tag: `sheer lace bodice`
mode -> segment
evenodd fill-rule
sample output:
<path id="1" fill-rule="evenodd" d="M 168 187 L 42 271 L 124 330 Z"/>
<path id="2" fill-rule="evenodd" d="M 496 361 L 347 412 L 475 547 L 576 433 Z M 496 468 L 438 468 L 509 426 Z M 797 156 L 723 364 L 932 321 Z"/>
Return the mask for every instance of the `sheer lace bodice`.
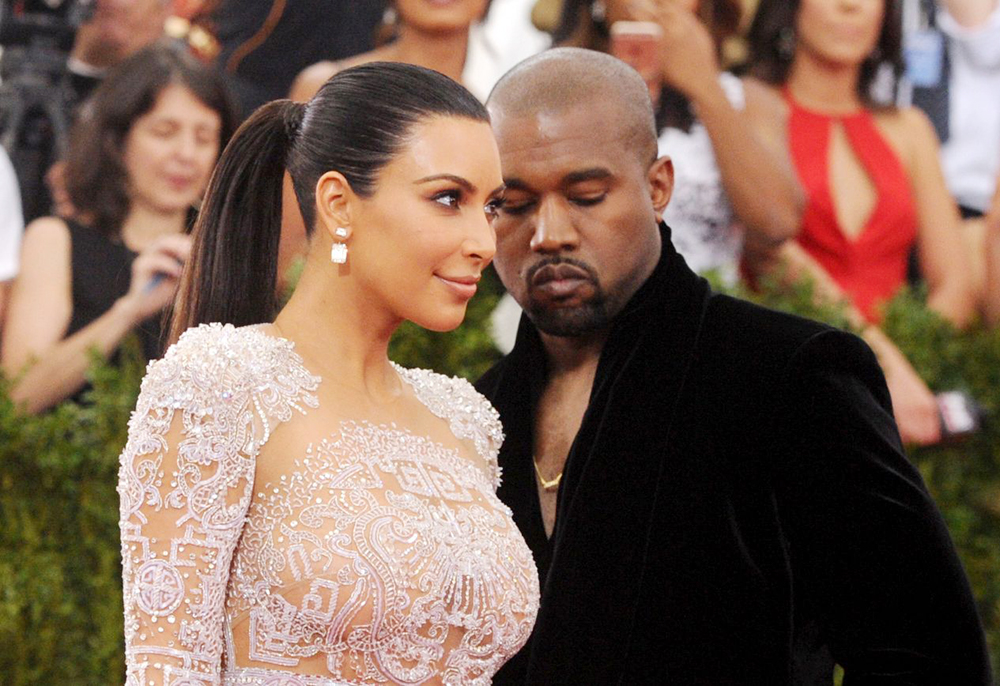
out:
<path id="1" fill-rule="evenodd" d="M 311 438 L 302 450 L 286 456 L 268 446 L 269 474 L 281 474 L 267 483 L 257 483 L 257 458 L 273 431 L 286 422 L 291 427 L 317 410 L 320 379 L 307 371 L 290 343 L 251 327 L 208 325 L 187 332 L 163 359 L 149 366 L 121 460 L 120 485 L 128 684 L 267 684 L 271 686 L 373 684 L 489 684 L 493 673 L 527 641 L 538 607 L 538 581 L 532 558 L 507 509 L 494 494 L 500 478 L 495 458 L 503 437 L 496 412 L 467 382 L 422 370 L 396 369 L 428 411 L 446 420 L 455 438 L 475 446 L 475 457 L 399 426 L 347 419 Z"/>

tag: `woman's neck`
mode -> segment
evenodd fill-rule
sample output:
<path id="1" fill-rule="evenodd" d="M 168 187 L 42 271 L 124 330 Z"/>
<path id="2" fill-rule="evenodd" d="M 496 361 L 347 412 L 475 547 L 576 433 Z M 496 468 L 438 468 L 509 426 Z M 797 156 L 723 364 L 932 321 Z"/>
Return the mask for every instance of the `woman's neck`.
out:
<path id="1" fill-rule="evenodd" d="M 187 220 L 187 211 L 162 212 L 146 206 L 135 204 L 130 211 L 122 225 L 121 232 L 122 240 L 126 246 L 135 252 L 140 252 L 156 240 L 165 235 L 182 233 L 185 229 Z"/>
<path id="2" fill-rule="evenodd" d="M 388 347 L 391 336 L 400 323 L 399 319 L 380 315 L 380 306 L 362 292 L 349 275 L 341 275 L 342 270 L 349 271 L 349 264 L 341 267 L 322 257 L 322 248 L 309 251 L 306 264 L 292 297 L 274 320 L 275 333 L 294 342 L 307 367 L 324 378 L 363 394 L 373 402 L 383 404 L 397 399 L 402 391 L 400 380 L 388 360 Z"/>
<path id="3" fill-rule="evenodd" d="M 833 115 L 848 114 L 861 109 L 864 105 L 858 94 L 857 87 L 860 74 L 860 65 L 843 66 L 822 61 L 809 54 L 800 51 L 793 62 L 786 85 L 791 97 L 805 108 Z"/>
<path id="4" fill-rule="evenodd" d="M 413 64 L 436 70 L 458 82 L 461 82 L 467 54 L 469 38 L 469 29 L 444 34 L 423 32 L 410 26 L 402 25 L 398 37 L 389 47 L 393 60 Z"/>

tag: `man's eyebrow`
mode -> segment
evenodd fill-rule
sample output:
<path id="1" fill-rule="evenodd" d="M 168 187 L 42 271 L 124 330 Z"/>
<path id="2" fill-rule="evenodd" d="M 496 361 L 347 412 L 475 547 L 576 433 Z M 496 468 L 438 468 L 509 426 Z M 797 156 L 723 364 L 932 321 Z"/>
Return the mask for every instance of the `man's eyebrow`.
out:
<path id="1" fill-rule="evenodd" d="M 453 174 L 443 173 L 424 177 L 415 181 L 414 184 L 417 185 L 433 181 L 446 180 L 450 181 L 462 187 L 470 193 L 474 193 L 476 191 L 476 187 L 471 182 L 464 178 Z"/>
<path id="2" fill-rule="evenodd" d="M 567 186 L 582 182 L 593 180 L 601 180 L 610 178 L 614 176 L 610 169 L 602 167 L 595 167 L 567 173 L 561 182 L 563 186 Z M 505 178 L 505 183 L 507 190 L 512 190 L 531 191 L 531 185 L 522 179 L 515 177 Z"/>
<path id="3" fill-rule="evenodd" d="M 593 180 L 601 180 L 609 178 L 613 176 L 612 172 L 608 169 L 603 167 L 597 167 L 569 173 L 563 179 L 563 185 L 571 185 L 577 183 Z"/>
<path id="4" fill-rule="evenodd" d="M 530 190 L 530 185 L 522 179 L 516 177 L 504 178 L 504 185 L 507 190 L 520 190 L 525 191 Z"/>

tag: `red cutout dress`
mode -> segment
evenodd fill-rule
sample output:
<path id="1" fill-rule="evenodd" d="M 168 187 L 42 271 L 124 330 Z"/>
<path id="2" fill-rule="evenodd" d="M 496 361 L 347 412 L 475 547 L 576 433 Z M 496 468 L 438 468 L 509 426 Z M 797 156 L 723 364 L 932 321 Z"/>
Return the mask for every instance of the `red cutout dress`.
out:
<path id="1" fill-rule="evenodd" d="M 863 110 L 844 116 L 832 116 L 803 108 L 785 93 L 790 108 L 789 141 L 792 158 L 808 199 L 797 241 L 834 279 L 868 320 L 875 321 L 880 317 L 876 307 L 891 299 L 905 280 L 909 253 L 917 235 L 917 219 L 912 192 L 906 172 L 900 160 L 879 131 L 870 112 Z M 876 193 L 876 202 L 860 233 L 853 240 L 844 233 L 838 222 L 829 180 L 829 146 L 831 129 L 837 122 L 843 127 L 848 141 L 872 182 Z"/>

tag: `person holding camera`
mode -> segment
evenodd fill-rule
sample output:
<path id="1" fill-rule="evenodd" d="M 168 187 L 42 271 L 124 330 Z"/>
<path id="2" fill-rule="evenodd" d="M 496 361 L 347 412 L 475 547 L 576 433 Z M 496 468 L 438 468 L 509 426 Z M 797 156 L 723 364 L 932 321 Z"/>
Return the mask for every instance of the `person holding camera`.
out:
<path id="1" fill-rule="evenodd" d="M 41 217 L 28 225 L 23 242 L 20 273 L 13 286 L 0 356 L 3 371 L 15 381 L 10 396 L 30 413 L 40 412 L 83 391 L 94 349 L 104 356 L 113 354 L 127 334 L 137 331 L 148 359 L 158 358 L 161 350 L 159 316 L 172 300 L 182 266 L 191 249 L 187 228 L 221 150 L 235 127 L 235 110 L 221 78 L 188 55 L 164 44 L 142 50 L 115 69 L 95 91 L 91 105 L 72 133 L 65 173 L 66 186 L 75 212 L 70 216 Z"/>
<path id="2" fill-rule="evenodd" d="M 568 0 L 553 39 L 557 44 L 595 49 L 619 57 L 644 73 L 656 110 L 659 154 L 678 159 L 675 194 L 666 216 L 677 249 L 696 273 L 715 271 L 726 283 L 735 283 L 745 240 L 771 246 L 795 235 L 802 217 L 805 199 L 789 159 L 769 124 L 782 103 L 754 79 L 743 79 L 723 69 L 723 47 L 738 31 L 743 6 L 734 0 Z"/>

